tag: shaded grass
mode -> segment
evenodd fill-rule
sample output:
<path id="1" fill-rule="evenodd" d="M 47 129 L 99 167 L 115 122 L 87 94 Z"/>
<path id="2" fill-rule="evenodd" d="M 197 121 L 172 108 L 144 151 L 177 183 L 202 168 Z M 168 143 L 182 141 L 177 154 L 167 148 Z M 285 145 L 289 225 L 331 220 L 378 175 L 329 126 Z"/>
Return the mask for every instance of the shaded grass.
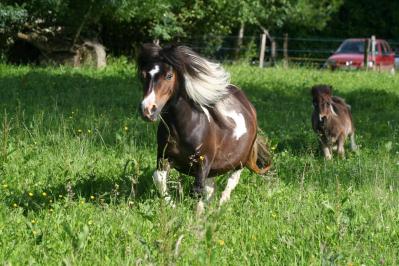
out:
<path id="1" fill-rule="evenodd" d="M 194 200 L 187 195 L 193 179 L 172 171 L 170 186 L 178 205 L 176 209 L 169 209 L 157 196 L 151 178 L 155 163 L 155 139 L 156 125 L 145 123 L 138 116 L 136 107 L 141 95 L 132 65 L 116 64 L 102 71 L 86 69 L 76 70 L 67 68 L 47 69 L 0 65 L 1 110 L 0 173 L 0 261 L 16 264 L 137 264 L 234 264 L 278 265 L 295 264 L 398 264 L 399 236 L 398 188 L 399 168 L 399 108 L 399 77 L 376 73 L 354 72 L 329 72 L 304 69 L 262 69 L 240 66 L 229 66 L 234 82 L 243 89 L 256 107 L 260 126 L 270 139 L 275 155 L 272 171 L 265 178 L 245 171 L 230 203 L 219 211 L 213 201 L 204 218 L 197 220 L 193 214 Z M 309 88 L 316 83 L 333 84 L 334 93 L 345 98 L 351 104 L 361 150 L 359 154 L 347 153 L 347 159 L 326 162 L 321 158 L 315 136 L 310 127 L 311 104 Z M 217 180 L 219 197 L 226 180 L 221 177 Z"/>

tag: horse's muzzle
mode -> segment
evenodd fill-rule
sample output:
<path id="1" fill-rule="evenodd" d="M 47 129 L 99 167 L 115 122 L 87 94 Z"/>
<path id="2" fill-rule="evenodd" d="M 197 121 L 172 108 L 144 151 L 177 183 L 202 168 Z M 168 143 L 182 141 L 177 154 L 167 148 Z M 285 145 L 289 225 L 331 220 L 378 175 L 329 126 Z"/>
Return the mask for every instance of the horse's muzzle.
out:
<path id="1" fill-rule="evenodd" d="M 141 115 L 144 120 L 152 122 L 156 121 L 159 113 L 158 109 L 156 105 L 152 105 L 151 107 L 146 107 L 142 105 L 139 106 L 141 107 L 139 107 Z"/>

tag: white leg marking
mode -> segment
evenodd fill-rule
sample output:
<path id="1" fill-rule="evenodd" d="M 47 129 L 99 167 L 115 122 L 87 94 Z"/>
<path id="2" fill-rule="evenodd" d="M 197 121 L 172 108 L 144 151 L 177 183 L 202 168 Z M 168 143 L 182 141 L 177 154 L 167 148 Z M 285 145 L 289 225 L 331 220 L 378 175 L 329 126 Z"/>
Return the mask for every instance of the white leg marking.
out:
<path id="1" fill-rule="evenodd" d="M 240 177 L 240 175 L 243 169 L 242 169 L 235 171 L 229 178 L 225 189 L 222 193 L 222 195 L 219 204 L 220 206 L 230 199 L 230 195 L 231 193 L 237 185 L 239 181 Z"/>
<path id="2" fill-rule="evenodd" d="M 210 202 L 213 197 L 215 189 L 215 182 L 214 178 L 207 178 L 205 179 L 204 194 L 204 200 L 202 199 L 200 199 L 197 205 L 196 211 L 196 215 L 199 216 L 203 214 L 205 210 L 205 206 Z"/>
<path id="3" fill-rule="evenodd" d="M 350 136 L 350 141 L 351 149 L 352 151 L 356 151 L 357 150 L 357 146 L 355 140 L 355 135 L 353 132 Z"/>
<path id="4" fill-rule="evenodd" d="M 201 216 L 204 213 L 205 209 L 205 204 L 201 198 L 197 204 L 196 210 L 196 214 L 197 216 Z"/>
<path id="5" fill-rule="evenodd" d="M 321 149 L 323 149 L 324 155 L 327 160 L 328 160 L 332 159 L 332 155 L 328 146 L 325 146 Z"/>
<path id="6" fill-rule="evenodd" d="M 204 194 L 205 192 L 204 198 L 206 203 L 210 202 L 214 194 L 215 188 L 215 182 L 214 178 L 207 178 L 205 179 Z"/>
<path id="7" fill-rule="evenodd" d="M 165 201 L 171 205 L 173 207 L 175 206 L 172 200 L 167 191 L 167 171 L 163 171 L 157 170 L 153 173 L 153 179 L 156 187 L 161 197 L 164 197 Z"/>
<path id="8" fill-rule="evenodd" d="M 155 65 L 153 69 L 152 69 L 148 72 L 151 76 L 153 78 L 155 74 L 157 74 L 159 71 L 160 70 L 159 65 Z"/>

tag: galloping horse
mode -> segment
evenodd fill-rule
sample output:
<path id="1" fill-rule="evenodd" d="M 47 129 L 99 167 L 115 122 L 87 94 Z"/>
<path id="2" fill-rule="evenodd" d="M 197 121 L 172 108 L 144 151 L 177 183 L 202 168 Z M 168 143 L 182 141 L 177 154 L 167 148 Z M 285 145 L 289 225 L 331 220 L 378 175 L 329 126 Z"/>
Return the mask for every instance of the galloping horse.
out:
<path id="1" fill-rule="evenodd" d="M 332 90 L 331 86 L 325 85 L 314 85 L 311 90 L 312 98 L 314 109 L 311 117 L 313 130 L 318 134 L 320 144 L 326 160 L 332 159 L 332 152 L 334 145 L 337 145 L 338 156 L 345 157 L 344 146 L 346 138 L 350 135 L 351 148 L 354 152 L 357 148 L 355 141 L 355 131 L 351 111 L 351 107 L 341 98 L 336 96 L 332 96 Z"/>
<path id="2" fill-rule="evenodd" d="M 173 167 L 182 173 L 195 177 L 193 193 L 201 197 L 197 208 L 203 209 L 204 202 L 209 202 L 215 190 L 214 177 L 227 172 L 232 171 L 219 203 L 221 205 L 229 199 L 231 192 L 237 185 L 244 166 L 256 173 L 263 174 L 269 170 L 271 163 L 270 155 L 263 139 L 257 133 L 257 124 L 256 111 L 243 92 L 233 85 L 229 84 L 229 75 L 219 64 L 213 63 L 200 56 L 186 46 L 171 46 L 163 48 L 154 44 L 144 44 L 141 48 L 137 62 L 139 75 L 143 84 L 143 99 L 139 108 L 144 119 L 148 121 L 155 121 L 160 118 L 157 134 L 158 147 L 157 154 L 157 169 L 153 175 L 154 182 L 160 194 L 167 201 L 173 204 L 168 193 L 166 182 L 169 169 Z"/>

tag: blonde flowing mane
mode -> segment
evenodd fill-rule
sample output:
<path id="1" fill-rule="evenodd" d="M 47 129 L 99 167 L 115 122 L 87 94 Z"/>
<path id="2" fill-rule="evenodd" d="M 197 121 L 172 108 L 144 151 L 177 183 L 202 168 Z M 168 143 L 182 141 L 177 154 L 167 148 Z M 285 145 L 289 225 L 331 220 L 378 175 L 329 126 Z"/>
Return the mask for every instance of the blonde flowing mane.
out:
<path id="1" fill-rule="evenodd" d="M 184 75 L 186 92 L 191 99 L 202 106 L 212 106 L 220 100 L 224 98 L 228 93 L 227 87 L 230 82 L 230 77 L 229 73 L 225 71 L 221 65 L 216 63 L 213 63 L 195 54 L 187 54 L 187 55 L 192 63 L 192 68 L 196 71 L 195 75 L 190 75 L 190 73 L 185 73 Z"/>
<path id="2" fill-rule="evenodd" d="M 200 56 L 188 47 L 184 46 L 171 46 L 163 48 L 155 44 L 144 44 L 138 59 L 138 71 L 142 70 L 148 64 L 161 61 L 170 65 L 178 72 L 181 77 L 181 79 L 184 83 L 184 87 L 189 98 L 201 106 L 212 106 L 225 97 L 229 93 L 228 86 L 230 82 L 230 76 L 228 72 L 226 72 L 220 64 L 214 63 Z"/>

